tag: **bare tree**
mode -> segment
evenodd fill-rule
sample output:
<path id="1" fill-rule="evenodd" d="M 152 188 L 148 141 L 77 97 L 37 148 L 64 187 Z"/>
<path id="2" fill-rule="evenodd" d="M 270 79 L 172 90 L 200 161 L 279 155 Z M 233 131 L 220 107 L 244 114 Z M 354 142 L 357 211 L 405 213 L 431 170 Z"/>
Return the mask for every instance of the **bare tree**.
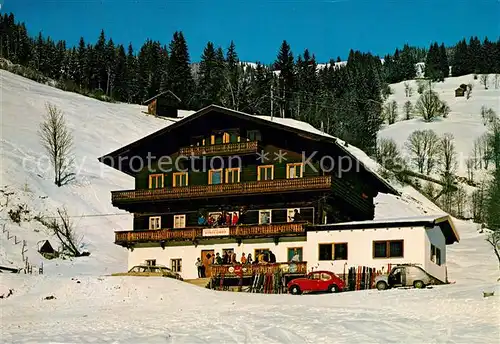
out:
<path id="1" fill-rule="evenodd" d="M 73 144 L 73 138 L 66 124 L 63 112 L 54 105 L 47 103 L 46 108 L 47 113 L 45 115 L 43 121 L 40 125 L 39 135 L 43 146 L 49 157 L 55 173 L 54 181 L 57 186 L 63 186 L 75 179 L 75 173 L 73 172 L 74 162 L 74 158 L 72 154 Z"/>
<path id="2" fill-rule="evenodd" d="M 484 86 L 487 91 L 488 88 L 488 83 L 489 75 L 487 74 L 482 74 L 480 77 L 480 83 Z"/>
<path id="3" fill-rule="evenodd" d="M 454 136 L 450 133 L 446 133 L 440 141 L 440 145 L 441 161 L 443 169 L 444 175 L 450 175 L 455 171 L 457 163 L 456 160 L 456 152 L 454 140 Z"/>
<path id="4" fill-rule="evenodd" d="M 484 184 L 480 184 L 480 186 L 474 191 L 473 192 L 471 196 L 472 216 L 473 216 L 474 222 L 480 223 L 484 222 L 485 218 L 485 211 L 484 211 L 486 206 L 485 201 L 485 195 Z"/>
<path id="5" fill-rule="evenodd" d="M 412 87 L 410 86 L 409 82 L 404 82 L 405 92 L 405 96 L 408 97 L 412 97 L 413 91 Z"/>
<path id="6" fill-rule="evenodd" d="M 388 121 L 389 126 L 390 125 L 395 123 L 397 119 L 398 115 L 398 107 L 397 103 L 394 99 L 392 102 L 387 103 L 384 107 L 384 114 Z"/>
<path id="7" fill-rule="evenodd" d="M 401 155 L 396 143 L 393 139 L 380 138 L 377 143 L 377 148 L 376 157 L 377 161 L 385 168 L 392 171 L 396 170 L 402 166 L 402 160 Z"/>
<path id="8" fill-rule="evenodd" d="M 403 107 L 403 108 L 405 115 L 406 120 L 410 120 L 412 116 L 413 110 L 413 106 L 410 100 L 409 100 L 407 101 L 406 101 Z"/>
<path id="9" fill-rule="evenodd" d="M 427 159 L 427 150 L 425 136 L 424 131 L 417 130 L 410 135 L 405 143 L 405 147 L 409 152 L 411 160 L 417 168 L 420 173 L 424 173 L 425 168 Z"/>
<path id="10" fill-rule="evenodd" d="M 491 245 L 498 260 L 499 264 L 499 269 L 500 267 L 500 230 L 492 230 L 487 236 L 486 241 Z"/>
<path id="11" fill-rule="evenodd" d="M 438 135 L 432 130 L 428 129 L 423 131 L 424 149 L 425 147 L 426 152 L 425 156 L 426 160 L 426 172 L 428 175 L 433 172 L 438 163 L 439 153 L 440 152 L 439 139 Z"/>
<path id="12" fill-rule="evenodd" d="M 72 256 L 77 257 L 84 255 L 79 251 L 78 247 L 80 242 L 81 242 L 82 238 L 78 238 L 72 222 L 67 212 L 66 208 L 57 208 L 58 218 L 52 218 L 48 221 L 42 218 L 41 221 L 45 226 L 51 230 L 53 234 L 57 237 L 62 247 L 62 251 Z"/>
<path id="13" fill-rule="evenodd" d="M 444 117 L 442 118 L 447 118 L 451 110 L 445 100 L 441 101 L 440 114 Z"/>
<path id="14" fill-rule="evenodd" d="M 415 108 L 415 112 L 422 117 L 425 121 L 430 122 L 436 117 L 442 114 L 441 111 L 442 103 L 439 98 L 438 94 L 434 91 L 426 91 L 421 95 L 416 104 Z"/>
<path id="15" fill-rule="evenodd" d="M 474 173 L 476 162 L 474 158 L 473 157 L 469 157 L 466 161 L 466 166 L 467 170 L 468 180 L 472 182 L 474 181 Z"/>
<path id="16" fill-rule="evenodd" d="M 462 217 L 464 216 L 465 208 L 467 198 L 467 193 L 465 189 L 461 184 L 454 193 L 456 209 L 456 216 L 458 217 Z"/>
<path id="17" fill-rule="evenodd" d="M 467 86 L 465 93 L 466 93 L 466 99 L 469 99 L 471 95 L 473 87 L 473 86 L 470 82 Z"/>

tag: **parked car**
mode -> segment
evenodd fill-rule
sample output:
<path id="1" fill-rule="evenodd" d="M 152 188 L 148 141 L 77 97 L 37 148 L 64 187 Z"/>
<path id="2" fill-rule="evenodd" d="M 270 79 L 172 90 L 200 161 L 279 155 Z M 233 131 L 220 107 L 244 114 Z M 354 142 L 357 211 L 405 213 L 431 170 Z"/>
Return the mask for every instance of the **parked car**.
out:
<path id="1" fill-rule="evenodd" d="M 436 284 L 440 284 L 442 283 L 427 273 L 422 267 L 410 264 L 404 264 L 393 267 L 390 273 L 378 276 L 375 279 L 375 285 L 379 291 L 395 287 L 407 287 L 424 288 L 428 285 Z"/>
<path id="2" fill-rule="evenodd" d="M 315 271 L 307 274 L 306 277 L 293 279 L 287 284 L 287 288 L 290 293 L 296 295 L 304 293 L 315 292 L 330 292 L 332 293 L 342 291 L 345 289 L 345 282 L 333 273 L 329 271 Z"/>
<path id="3" fill-rule="evenodd" d="M 144 265 L 138 265 L 131 268 L 128 272 L 120 273 L 115 273 L 111 276 L 141 276 L 146 277 L 150 276 L 163 277 L 167 277 L 174 278 L 179 280 L 183 280 L 180 274 L 177 273 L 165 266 L 158 265 L 154 266 Z"/>

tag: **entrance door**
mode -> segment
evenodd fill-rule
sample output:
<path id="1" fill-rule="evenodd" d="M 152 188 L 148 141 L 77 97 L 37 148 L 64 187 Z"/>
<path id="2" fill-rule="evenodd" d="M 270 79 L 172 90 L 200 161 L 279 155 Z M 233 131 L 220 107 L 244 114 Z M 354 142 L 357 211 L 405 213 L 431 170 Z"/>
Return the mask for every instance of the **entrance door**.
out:
<path id="1" fill-rule="evenodd" d="M 205 277 L 211 277 L 211 265 L 213 264 L 215 256 L 214 250 L 202 250 L 201 253 L 201 258 L 203 265 L 205 269 Z"/>

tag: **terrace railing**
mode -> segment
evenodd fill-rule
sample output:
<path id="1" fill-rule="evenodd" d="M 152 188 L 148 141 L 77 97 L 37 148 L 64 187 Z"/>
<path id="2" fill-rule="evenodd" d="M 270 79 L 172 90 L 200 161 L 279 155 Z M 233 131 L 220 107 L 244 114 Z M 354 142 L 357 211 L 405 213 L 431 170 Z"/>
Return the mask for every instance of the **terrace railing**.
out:
<path id="1" fill-rule="evenodd" d="M 229 143 L 212 145 L 198 146 L 194 146 L 184 147 L 180 149 L 180 155 L 187 156 L 199 156 L 222 155 L 226 155 L 235 154 L 235 155 L 251 153 L 256 153 L 258 149 L 258 141 L 250 141 L 246 142 Z"/>
<path id="2" fill-rule="evenodd" d="M 238 183 L 231 183 L 187 186 L 155 189 L 143 189 L 123 191 L 112 191 L 112 200 L 113 204 L 127 202 L 135 202 L 157 200 L 180 199 L 207 198 L 217 196 L 242 195 L 254 194 L 279 193 L 294 191 L 323 190 L 328 190 L 331 186 L 331 176 L 317 176 L 313 177 L 309 177 L 290 179 L 280 179 L 261 181 L 254 181 Z"/>
<path id="3" fill-rule="evenodd" d="M 194 228 L 172 229 L 149 230 L 143 231 L 119 231 L 115 232 L 115 243 L 124 246 L 132 245 L 137 243 L 183 241 L 193 241 L 202 239 L 225 238 L 234 238 L 238 239 L 262 237 L 296 236 L 305 235 L 305 223 L 300 223 L 297 222 L 293 223 L 259 224 L 253 225 L 242 225 L 214 228 L 206 228 L 198 227 Z"/>

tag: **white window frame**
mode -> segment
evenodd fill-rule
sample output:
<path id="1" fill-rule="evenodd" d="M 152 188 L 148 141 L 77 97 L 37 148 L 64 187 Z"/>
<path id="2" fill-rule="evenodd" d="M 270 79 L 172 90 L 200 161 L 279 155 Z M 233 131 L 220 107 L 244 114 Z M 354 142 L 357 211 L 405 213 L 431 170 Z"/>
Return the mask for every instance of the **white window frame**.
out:
<path id="1" fill-rule="evenodd" d="M 186 226 L 186 215 L 184 214 L 177 214 L 179 215 L 174 215 L 173 229 L 174 228 L 185 228 Z M 179 225 L 177 222 L 179 221 L 181 221 Z"/>
<path id="2" fill-rule="evenodd" d="M 269 213 L 269 224 L 272 223 L 272 210 L 270 209 L 261 209 L 263 210 L 259 210 L 259 224 L 266 224 L 261 221 L 261 219 L 262 213 L 267 212 Z"/>
<path id="3" fill-rule="evenodd" d="M 161 216 L 153 216 L 149 217 L 149 230 L 157 230 L 161 229 Z"/>

